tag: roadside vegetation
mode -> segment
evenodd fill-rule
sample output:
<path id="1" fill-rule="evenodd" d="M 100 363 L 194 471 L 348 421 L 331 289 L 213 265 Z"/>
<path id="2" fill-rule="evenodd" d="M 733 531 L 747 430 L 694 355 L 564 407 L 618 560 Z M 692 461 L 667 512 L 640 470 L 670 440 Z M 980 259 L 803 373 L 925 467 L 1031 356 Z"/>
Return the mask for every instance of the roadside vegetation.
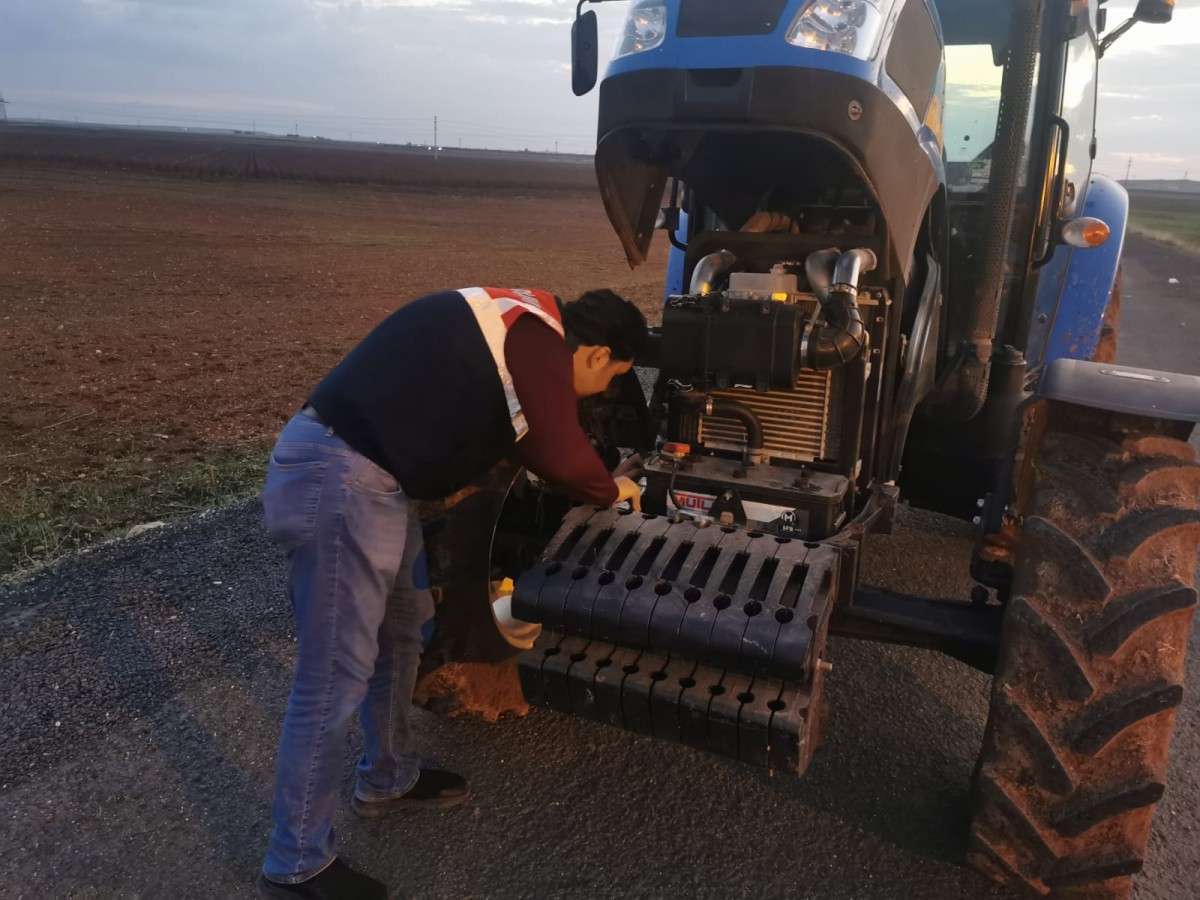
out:
<path id="1" fill-rule="evenodd" d="M 202 510 L 246 499 L 261 490 L 268 451 L 262 448 L 220 451 L 200 462 L 185 466 L 155 467 L 137 471 L 114 466 L 103 480 L 76 481 L 52 486 L 32 486 L 0 492 L 0 577 L 46 564 L 69 553 L 127 533 L 135 525 L 158 521 L 168 522 Z"/>
<path id="2" fill-rule="evenodd" d="M 1139 192 L 1131 192 L 1130 228 L 1136 233 L 1196 253 L 1200 253 L 1200 194 L 1181 194 L 1177 195 Z"/>

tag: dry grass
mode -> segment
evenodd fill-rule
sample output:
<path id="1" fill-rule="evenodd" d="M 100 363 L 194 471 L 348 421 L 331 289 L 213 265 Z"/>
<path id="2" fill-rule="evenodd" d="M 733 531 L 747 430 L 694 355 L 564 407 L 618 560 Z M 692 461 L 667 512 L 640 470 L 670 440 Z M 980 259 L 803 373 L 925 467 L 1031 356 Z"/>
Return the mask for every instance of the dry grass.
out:
<path id="1" fill-rule="evenodd" d="M 266 449 L 220 450 L 200 463 L 133 472 L 114 465 L 105 480 L 84 480 L 51 486 L 26 487 L 17 491 L 0 493 L 0 574 L 36 567 L 94 543 L 124 534 L 133 525 L 153 521 L 170 521 L 205 509 L 241 500 L 258 492 L 265 476 L 267 455 Z"/>
<path id="2" fill-rule="evenodd" d="M 1130 229 L 1138 234 L 1195 253 L 1200 253 L 1200 195 L 1157 195 L 1141 194 L 1134 192 L 1131 197 Z"/>

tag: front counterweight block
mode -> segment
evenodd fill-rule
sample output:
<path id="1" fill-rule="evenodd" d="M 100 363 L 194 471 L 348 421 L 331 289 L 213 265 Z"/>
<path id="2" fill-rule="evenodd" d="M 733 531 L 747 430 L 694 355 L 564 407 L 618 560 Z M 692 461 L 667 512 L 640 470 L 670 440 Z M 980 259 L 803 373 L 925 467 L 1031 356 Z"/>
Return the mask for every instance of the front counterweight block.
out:
<path id="1" fill-rule="evenodd" d="M 822 717 L 821 670 L 808 684 L 790 683 L 767 677 L 754 677 L 645 652 L 639 653 L 604 642 L 590 642 L 544 630 L 533 648 L 520 656 L 521 685 L 529 703 L 622 727 L 633 732 L 683 743 L 755 765 L 802 774 L 820 738 L 818 731 Z"/>
<path id="2" fill-rule="evenodd" d="M 822 713 L 821 681 L 826 667 L 821 660 L 841 558 L 836 548 L 688 520 L 582 508 L 571 513 L 537 565 L 518 580 L 513 598 L 514 615 L 545 626 L 537 644 L 520 658 L 520 678 L 528 702 L 772 768 L 803 772 L 818 740 Z"/>

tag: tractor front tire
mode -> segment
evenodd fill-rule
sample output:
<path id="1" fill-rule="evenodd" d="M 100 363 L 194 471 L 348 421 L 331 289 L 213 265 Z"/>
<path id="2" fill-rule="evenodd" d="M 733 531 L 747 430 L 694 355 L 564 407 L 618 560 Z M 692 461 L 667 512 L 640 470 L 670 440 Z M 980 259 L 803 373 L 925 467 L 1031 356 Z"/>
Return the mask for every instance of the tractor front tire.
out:
<path id="1" fill-rule="evenodd" d="M 1200 530 L 1200 472 L 1190 445 L 1159 433 L 1144 419 L 1145 431 L 1125 429 L 1104 416 L 1080 428 L 1057 414 L 1033 464 L 1033 487 L 1023 513 L 1023 531 L 993 684 L 990 714 L 975 778 L 969 857 L 971 864 L 998 881 L 1045 897 L 1123 900 L 1129 896 L 1132 875 L 1141 870 L 1156 804 L 1164 792 L 1170 739 L 1183 692 L 1185 654 L 1196 597 L 1195 578 Z"/>

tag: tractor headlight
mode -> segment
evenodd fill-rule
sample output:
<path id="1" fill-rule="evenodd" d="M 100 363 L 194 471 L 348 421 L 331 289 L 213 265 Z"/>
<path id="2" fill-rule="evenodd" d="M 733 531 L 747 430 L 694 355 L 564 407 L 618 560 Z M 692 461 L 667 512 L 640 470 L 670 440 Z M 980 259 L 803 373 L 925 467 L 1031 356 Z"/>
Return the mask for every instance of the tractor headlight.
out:
<path id="1" fill-rule="evenodd" d="M 786 39 L 793 45 L 843 53 L 865 60 L 874 57 L 884 25 L 884 17 L 895 0 L 808 0 L 788 30 Z"/>
<path id="2" fill-rule="evenodd" d="M 667 29 L 667 12 L 664 0 L 638 0 L 629 11 L 614 54 L 614 59 L 656 48 L 662 44 L 665 38 Z"/>

